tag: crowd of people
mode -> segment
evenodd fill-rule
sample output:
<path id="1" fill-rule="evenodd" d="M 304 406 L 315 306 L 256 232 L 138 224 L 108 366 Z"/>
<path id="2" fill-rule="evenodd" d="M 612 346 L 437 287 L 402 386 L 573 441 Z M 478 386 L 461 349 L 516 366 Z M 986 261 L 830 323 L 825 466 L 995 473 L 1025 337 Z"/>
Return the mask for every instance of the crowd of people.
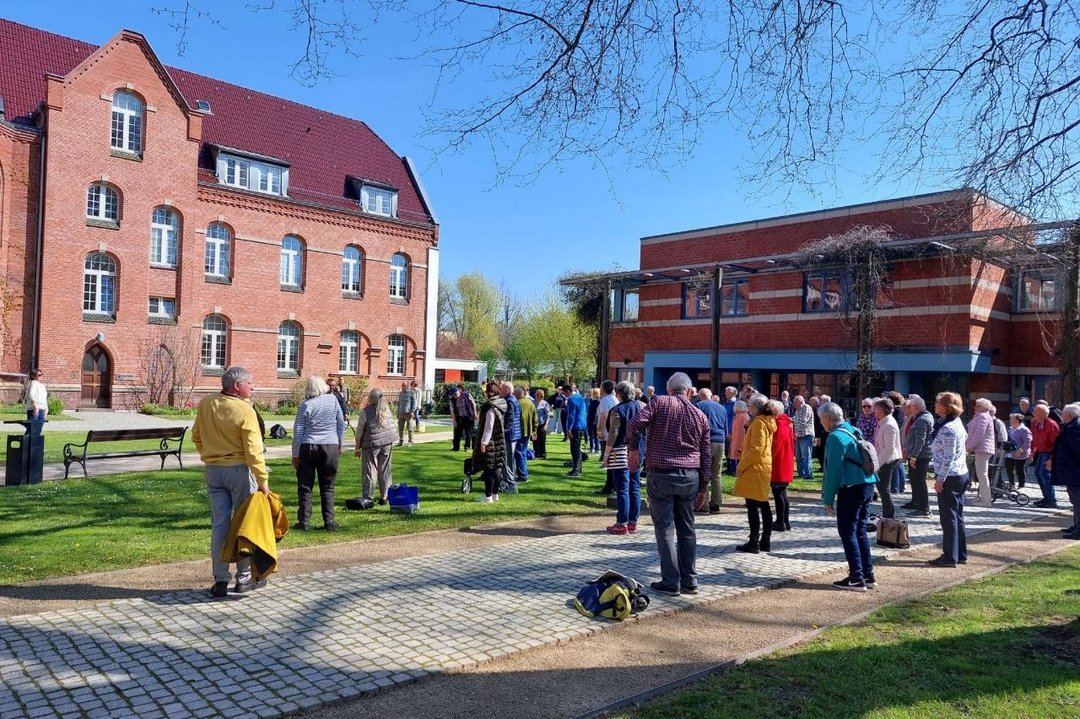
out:
<path id="1" fill-rule="evenodd" d="M 875 501 L 881 518 L 897 516 L 896 496 L 910 486 L 911 500 L 899 508 L 918 518 L 931 515 L 928 476 L 933 471 L 943 553 L 929 564 L 952 567 L 967 562 L 964 510 L 969 489 L 975 489 L 974 504 L 988 506 L 994 497 L 992 483 L 1024 488 L 1030 463 L 1043 496 L 1036 506 L 1057 507 L 1054 485 L 1067 487 L 1074 521 L 1064 536 L 1080 540 L 1080 402 L 1059 409 L 1023 397 L 1004 425 L 990 400 L 976 399 L 970 421 L 963 423 L 963 399 L 951 391 L 935 395 L 932 414 L 923 397 L 892 392 L 863 400 L 852 422 L 828 395 L 769 398 L 752 387 L 727 387 L 716 397 L 709 388 L 695 389 L 686 373 L 673 374 L 662 395 L 626 382 L 603 381 L 586 399 L 572 382 L 560 387 L 550 402 L 542 389 L 531 393 L 504 380 L 485 383 L 482 397 L 474 397 L 463 384 L 449 390 L 453 451 L 470 451 L 472 471 L 481 475 L 484 503 L 495 503 L 529 481 L 529 461 L 546 459 L 549 434 L 570 444 L 566 478 L 579 478 L 592 452 L 597 456 L 605 483 L 596 493 L 615 496 L 615 521 L 606 531 L 615 536 L 638 532 L 643 477 L 662 574 L 651 587 L 668 595 L 697 592 L 695 514 L 718 513 L 724 501 L 722 474 L 735 475 L 733 494 L 745 503 L 749 538 L 733 549 L 745 553 L 770 552 L 773 532 L 791 531 L 788 487 L 795 478 L 813 479 L 815 457 L 821 472 L 821 505 L 835 519 L 849 573 L 836 587 L 863 592 L 876 586 L 867 527 Z M 232 366 L 222 376 L 222 392 L 200 401 L 192 436 L 204 462 L 212 515 L 213 597 L 225 596 L 231 574 L 219 555 L 234 509 L 256 491 L 269 494 L 261 422 L 250 402 L 253 383 L 250 371 Z M 334 485 L 349 423 L 348 406 L 336 381 L 311 376 L 295 418 L 292 446 L 298 501 L 295 529 L 308 530 L 317 481 L 324 530 L 335 531 Z M 404 383 L 394 408 L 382 390 L 370 389 L 355 424 L 355 452 L 361 463 L 362 506 L 385 504 L 392 479 L 392 454 L 418 424 L 419 390 Z M 236 567 L 234 592 L 254 589 L 249 565 L 242 560 Z M 867 471 L 863 442 L 876 450 L 877 472 Z"/>

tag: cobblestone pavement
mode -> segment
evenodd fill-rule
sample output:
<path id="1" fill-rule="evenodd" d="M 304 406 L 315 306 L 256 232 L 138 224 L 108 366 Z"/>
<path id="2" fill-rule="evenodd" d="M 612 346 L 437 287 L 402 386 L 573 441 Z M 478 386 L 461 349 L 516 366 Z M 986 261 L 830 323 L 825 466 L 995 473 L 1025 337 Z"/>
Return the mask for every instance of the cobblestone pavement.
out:
<path id="1" fill-rule="evenodd" d="M 658 577 L 658 563 L 649 526 L 637 534 L 621 537 L 598 533 L 546 537 L 469 551 L 459 551 L 275 579 L 260 591 L 216 601 L 197 591 L 101 602 L 80 608 L 13 617 L 0 621 L 0 716 L 5 718 L 104 717 L 275 717 L 409 681 L 434 672 L 450 671 L 511 653 L 601 631 L 610 625 L 580 616 L 567 602 L 581 585 L 609 567 L 647 582 Z M 844 560 L 833 521 L 812 505 L 792 505 L 792 532 L 774 534 L 772 554 L 742 555 L 732 550 L 747 534 L 740 514 L 705 516 L 698 521 L 700 594 L 675 598 L 656 595 L 643 618 L 838 569 Z M 967 510 L 969 535 L 1028 520 L 1046 511 L 1008 506 Z M 935 544 L 940 536 L 935 519 L 911 521 L 912 545 Z M 877 548 L 878 556 L 897 553 Z"/>

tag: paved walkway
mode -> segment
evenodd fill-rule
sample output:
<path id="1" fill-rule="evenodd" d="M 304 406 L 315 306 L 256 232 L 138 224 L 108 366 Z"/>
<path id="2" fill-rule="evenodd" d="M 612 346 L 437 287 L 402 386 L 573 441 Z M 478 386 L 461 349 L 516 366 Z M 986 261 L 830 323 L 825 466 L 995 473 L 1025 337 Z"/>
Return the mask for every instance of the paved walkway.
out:
<path id="1" fill-rule="evenodd" d="M 601 532 L 550 537 L 274 579 L 263 590 L 217 602 L 196 591 L 102 602 L 75 609 L 12 617 L 0 622 L 0 717 L 16 717 L 274 717 L 360 695 L 435 673 L 455 670 L 526 649 L 603 631 L 610 625 L 581 617 L 567 603 L 582 583 L 609 567 L 646 581 L 659 575 L 653 540 L 647 528 L 636 536 L 614 537 Z M 811 505 L 792 505 L 794 531 L 774 535 L 771 555 L 741 555 L 732 550 L 747 534 L 742 518 L 723 514 L 699 519 L 700 594 L 673 598 L 657 595 L 642 619 L 838 569 L 844 563 L 833 521 Z M 1047 511 L 1006 506 L 968 510 L 968 535 L 1032 519 Z M 911 521 L 912 540 L 915 547 L 938 543 L 940 535 L 935 520 Z M 893 555 L 898 552 L 878 549 L 875 554 Z"/>

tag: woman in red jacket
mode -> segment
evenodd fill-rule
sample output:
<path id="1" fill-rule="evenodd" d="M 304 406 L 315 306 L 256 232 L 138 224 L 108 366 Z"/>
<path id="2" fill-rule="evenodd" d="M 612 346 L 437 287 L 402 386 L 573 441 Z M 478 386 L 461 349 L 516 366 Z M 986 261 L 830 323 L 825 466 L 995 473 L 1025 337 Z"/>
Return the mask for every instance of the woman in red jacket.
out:
<path id="1" fill-rule="evenodd" d="M 773 531 L 787 531 L 791 529 L 789 518 L 789 500 L 787 494 L 787 489 L 793 478 L 795 465 L 793 420 L 783 410 L 782 403 L 772 399 L 771 403 L 776 411 L 777 429 L 772 441 L 772 464 L 771 487 L 776 507 L 775 519 L 773 527 Z"/>

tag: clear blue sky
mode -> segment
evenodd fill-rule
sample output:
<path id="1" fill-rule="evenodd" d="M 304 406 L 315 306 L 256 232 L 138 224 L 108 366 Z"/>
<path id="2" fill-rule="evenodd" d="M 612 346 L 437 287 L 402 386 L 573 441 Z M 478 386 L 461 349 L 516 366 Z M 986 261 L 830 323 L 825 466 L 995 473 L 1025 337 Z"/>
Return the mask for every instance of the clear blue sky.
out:
<path id="1" fill-rule="evenodd" d="M 308 88 L 290 77 L 291 60 L 299 53 L 303 37 L 291 30 L 287 13 L 245 13 L 242 0 L 207 3 L 224 27 L 195 19 L 189 32 L 184 56 L 178 53 L 179 34 L 169 16 L 154 12 L 150 7 L 183 6 L 181 0 L 118 0 L 95 4 L 70 0 L 51 0 L 35 3 L 4 3 L 3 17 L 98 45 L 124 27 L 145 34 L 164 63 L 366 121 L 396 152 L 416 159 L 441 224 L 442 276 L 449 278 L 478 270 L 527 298 L 548 291 L 559 274 L 573 270 L 603 271 L 617 264 L 628 270 L 638 266 L 638 238 L 648 235 L 944 189 L 940 186 L 872 185 L 863 176 L 873 171 L 872 153 L 852 147 L 853 164 L 841 170 L 836 187 L 823 185 L 817 194 L 780 186 L 765 196 L 737 181 L 747 148 L 741 138 L 724 124 L 709 131 L 690 159 L 672 165 L 664 177 L 635 167 L 616 166 L 605 172 L 584 161 L 545 172 L 529 184 L 494 185 L 495 169 L 488 149 L 474 146 L 459 154 L 435 157 L 432 138 L 423 136 L 423 111 L 431 101 L 436 73 L 426 59 L 402 60 L 414 45 L 416 30 L 396 19 L 385 19 L 369 31 L 359 58 L 337 53 L 331 59 L 340 76 Z"/>

